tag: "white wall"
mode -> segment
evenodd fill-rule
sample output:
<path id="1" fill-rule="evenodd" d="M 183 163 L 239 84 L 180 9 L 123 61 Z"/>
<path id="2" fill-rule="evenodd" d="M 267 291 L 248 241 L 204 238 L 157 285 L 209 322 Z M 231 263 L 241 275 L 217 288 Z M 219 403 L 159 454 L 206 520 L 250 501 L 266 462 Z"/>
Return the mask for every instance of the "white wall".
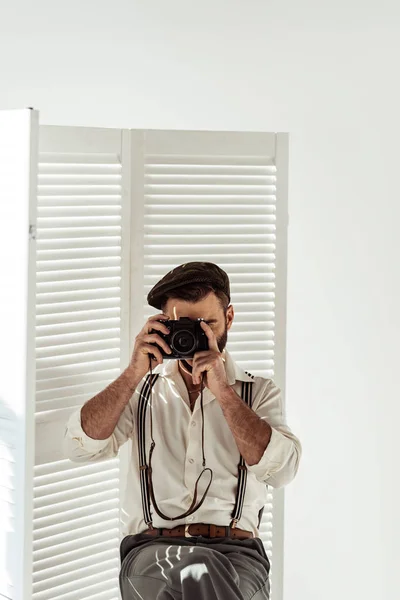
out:
<path id="1" fill-rule="evenodd" d="M 303 441 L 304 455 L 298 478 L 286 490 L 286 533 L 285 600 L 318 600 L 394 598 L 400 595 L 397 569 L 400 562 L 400 496 L 398 483 L 400 395 L 397 381 L 400 289 L 400 192 L 399 163 L 400 126 L 399 107 L 400 7 L 397 1 L 337 0 L 333 2 L 282 0 L 204 0 L 196 3 L 186 0 L 128 1 L 70 0 L 62 4 L 45 0 L 34 3 L 3 2 L 0 29 L 0 104 L 2 108 L 32 106 L 41 110 L 42 123 L 126 127 L 290 131 L 291 139 L 287 397 L 289 424 Z"/>

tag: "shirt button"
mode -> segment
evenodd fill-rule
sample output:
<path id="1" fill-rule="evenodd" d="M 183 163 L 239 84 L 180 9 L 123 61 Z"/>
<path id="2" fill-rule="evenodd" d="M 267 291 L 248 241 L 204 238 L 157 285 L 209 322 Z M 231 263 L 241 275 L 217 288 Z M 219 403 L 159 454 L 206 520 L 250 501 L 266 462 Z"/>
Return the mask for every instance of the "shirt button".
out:
<path id="1" fill-rule="evenodd" d="M 194 459 L 190 458 L 189 461 L 189 463 L 193 464 L 194 463 Z"/>
<path id="2" fill-rule="evenodd" d="M 194 420 L 191 425 L 193 426 L 191 427 L 195 427 L 196 426 L 196 422 Z"/>
<path id="3" fill-rule="evenodd" d="M 188 521 L 190 522 L 193 521 L 194 517 L 192 516 L 190 517 L 188 517 L 187 520 Z"/>

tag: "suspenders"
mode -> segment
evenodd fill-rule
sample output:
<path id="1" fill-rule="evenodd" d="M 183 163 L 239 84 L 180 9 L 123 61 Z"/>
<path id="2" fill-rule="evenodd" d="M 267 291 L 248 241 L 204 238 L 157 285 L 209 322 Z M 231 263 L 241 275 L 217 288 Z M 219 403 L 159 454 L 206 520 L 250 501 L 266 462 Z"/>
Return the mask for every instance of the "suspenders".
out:
<path id="1" fill-rule="evenodd" d="M 232 520 L 230 524 L 232 528 L 236 527 L 237 523 L 241 518 L 244 501 L 247 479 L 247 468 L 243 458 L 240 454 L 240 461 L 238 467 L 238 484 L 236 494 L 235 506 L 231 516 Z M 241 398 L 251 407 L 252 403 L 252 382 L 242 382 Z M 246 374 L 250 374 L 246 372 Z"/>
<path id="2" fill-rule="evenodd" d="M 140 472 L 140 477 L 142 504 L 144 520 L 149 529 L 152 525 L 151 506 L 147 475 L 148 466 L 146 460 L 145 428 L 146 420 L 146 412 L 151 392 L 160 374 L 148 374 L 141 390 L 139 398 L 137 416 L 138 445 Z M 247 478 L 247 469 L 244 459 L 240 456 L 238 479 L 235 506 L 231 516 L 232 520 L 229 527 L 235 528 L 237 523 L 241 518 L 246 488 Z M 241 398 L 251 407 L 252 405 L 252 394 L 253 382 L 242 382 Z M 259 527 L 263 510 L 261 509 L 259 516 Z M 251 374 L 246 372 L 250 377 L 255 378 Z"/>

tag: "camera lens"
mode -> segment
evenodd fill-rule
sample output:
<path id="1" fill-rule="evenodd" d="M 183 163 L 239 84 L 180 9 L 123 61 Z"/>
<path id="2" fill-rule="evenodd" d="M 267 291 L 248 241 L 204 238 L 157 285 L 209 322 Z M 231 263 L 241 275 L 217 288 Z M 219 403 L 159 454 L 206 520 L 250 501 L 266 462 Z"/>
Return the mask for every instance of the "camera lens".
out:
<path id="1" fill-rule="evenodd" d="M 171 341 L 171 345 L 172 349 L 176 352 L 180 354 L 190 354 L 194 350 L 196 345 L 196 341 L 194 335 L 189 331 L 186 330 L 176 331 Z"/>

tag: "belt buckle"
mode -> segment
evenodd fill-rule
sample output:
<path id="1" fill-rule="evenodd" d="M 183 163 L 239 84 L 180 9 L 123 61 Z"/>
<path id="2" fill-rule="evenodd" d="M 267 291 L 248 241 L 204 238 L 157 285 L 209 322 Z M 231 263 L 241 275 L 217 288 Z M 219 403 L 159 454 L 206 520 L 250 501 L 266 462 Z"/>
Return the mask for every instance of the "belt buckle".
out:
<path id="1" fill-rule="evenodd" d="M 189 538 L 193 537 L 197 537 L 192 535 L 191 535 L 188 530 L 191 524 L 186 524 L 185 527 L 185 537 Z"/>

